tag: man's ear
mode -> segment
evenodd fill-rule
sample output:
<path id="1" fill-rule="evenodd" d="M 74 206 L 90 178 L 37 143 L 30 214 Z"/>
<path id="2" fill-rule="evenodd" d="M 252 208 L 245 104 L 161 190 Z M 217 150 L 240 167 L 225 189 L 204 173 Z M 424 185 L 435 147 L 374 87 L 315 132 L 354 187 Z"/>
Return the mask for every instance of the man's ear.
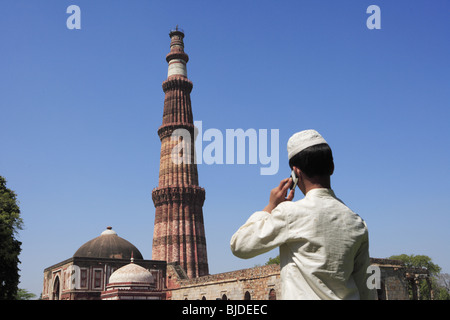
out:
<path id="1" fill-rule="evenodd" d="M 301 176 L 301 172 L 302 173 L 300 169 L 298 167 L 294 166 L 293 165 L 293 169 L 298 179 L 299 178 L 300 180 Z"/>

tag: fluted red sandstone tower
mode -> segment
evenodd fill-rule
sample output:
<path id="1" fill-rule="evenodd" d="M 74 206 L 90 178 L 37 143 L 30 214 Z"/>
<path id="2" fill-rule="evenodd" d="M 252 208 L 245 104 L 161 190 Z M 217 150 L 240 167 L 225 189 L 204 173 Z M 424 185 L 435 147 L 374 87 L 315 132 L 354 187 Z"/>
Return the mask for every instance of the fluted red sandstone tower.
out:
<path id="1" fill-rule="evenodd" d="M 202 276 L 209 274 L 208 267 L 206 245 L 202 208 L 205 198 L 205 190 L 198 185 L 198 179 L 197 166 L 194 161 L 195 152 L 194 147 L 194 129 L 190 95 L 193 85 L 187 77 L 186 64 L 189 58 L 184 51 L 184 33 L 177 28 L 169 33 L 171 39 L 170 50 L 166 57 L 168 64 L 168 76 L 162 85 L 165 96 L 162 126 L 157 130 L 161 141 L 161 148 L 159 178 L 159 186 L 152 191 L 152 198 L 156 209 L 152 256 L 152 260 L 163 260 L 169 263 L 178 262 L 190 278 Z M 190 133 L 190 141 L 185 141 L 181 138 L 173 140 L 172 133 L 177 129 L 183 129 Z M 177 161 L 178 157 L 172 157 L 174 148 L 182 143 L 184 149 L 174 153 L 178 156 L 184 161 Z"/>

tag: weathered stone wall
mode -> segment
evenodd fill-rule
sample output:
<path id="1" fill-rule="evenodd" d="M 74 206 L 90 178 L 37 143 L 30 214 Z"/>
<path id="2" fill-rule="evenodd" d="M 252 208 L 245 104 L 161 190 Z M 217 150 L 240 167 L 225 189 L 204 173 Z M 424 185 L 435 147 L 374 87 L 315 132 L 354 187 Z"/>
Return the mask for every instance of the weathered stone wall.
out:
<path id="1" fill-rule="evenodd" d="M 183 279 L 176 281 L 172 278 L 177 275 L 174 265 L 168 265 L 168 277 L 171 277 L 169 285 L 178 286 L 168 291 L 167 299 L 180 300 L 213 300 L 217 299 L 244 300 L 245 298 L 255 300 L 268 300 L 272 289 L 272 296 L 280 293 L 280 270 L 278 265 L 271 265 L 246 269 L 189 279 Z"/>
<path id="2" fill-rule="evenodd" d="M 405 273 L 405 269 L 404 264 L 400 261 L 396 260 L 382 259 L 371 259 L 372 265 L 380 267 L 381 275 L 381 289 L 377 290 L 379 300 L 409 300 L 408 287 L 407 281 Z"/>

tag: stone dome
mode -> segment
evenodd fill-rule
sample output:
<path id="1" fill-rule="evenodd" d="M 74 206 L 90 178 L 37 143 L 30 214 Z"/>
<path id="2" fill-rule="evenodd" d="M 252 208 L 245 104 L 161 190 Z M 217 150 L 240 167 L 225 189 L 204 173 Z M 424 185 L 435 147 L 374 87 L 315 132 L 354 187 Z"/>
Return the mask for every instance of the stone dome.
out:
<path id="1" fill-rule="evenodd" d="M 133 255 L 137 259 L 143 259 L 143 257 L 139 250 L 132 244 L 126 240 L 118 236 L 116 232 L 111 227 L 107 227 L 107 229 L 101 233 L 101 235 L 83 244 L 75 253 L 72 257 L 104 258 L 125 259 L 129 260 Z"/>
<path id="2" fill-rule="evenodd" d="M 135 283 L 148 284 L 152 284 L 154 281 L 153 277 L 150 271 L 141 266 L 134 264 L 133 259 L 131 263 L 122 267 L 117 270 L 110 276 L 109 281 L 109 285 L 113 285 L 119 283 Z"/>

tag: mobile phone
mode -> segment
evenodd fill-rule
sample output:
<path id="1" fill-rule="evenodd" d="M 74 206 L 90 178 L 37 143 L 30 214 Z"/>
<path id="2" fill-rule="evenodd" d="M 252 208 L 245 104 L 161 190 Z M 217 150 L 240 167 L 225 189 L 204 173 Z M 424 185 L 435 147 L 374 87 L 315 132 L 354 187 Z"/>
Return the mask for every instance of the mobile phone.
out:
<path id="1" fill-rule="evenodd" d="M 292 189 L 294 189 L 294 191 L 296 187 L 298 182 L 298 178 L 295 173 L 293 169 L 291 172 L 291 177 L 293 181 L 293 185 L 289 188 Z"/>

